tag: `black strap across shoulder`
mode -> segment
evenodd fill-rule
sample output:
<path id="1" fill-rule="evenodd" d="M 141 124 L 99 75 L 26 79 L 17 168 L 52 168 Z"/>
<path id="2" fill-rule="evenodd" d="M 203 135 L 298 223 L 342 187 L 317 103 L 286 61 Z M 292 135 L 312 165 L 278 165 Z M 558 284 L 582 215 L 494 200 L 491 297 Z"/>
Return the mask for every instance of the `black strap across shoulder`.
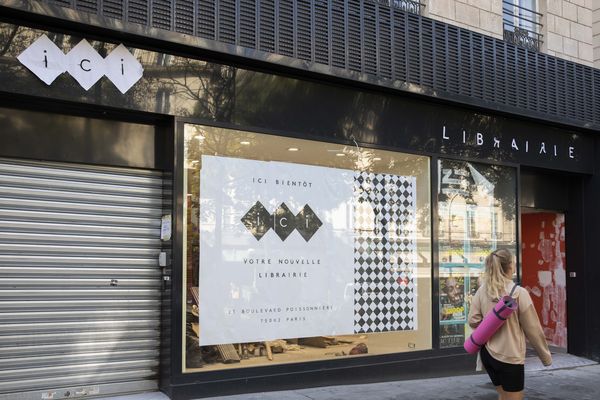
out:
<path id="1" fill-rule="evenodd" d="M 513 297 L 513 295 L 516 289 L 519 285 L 515 283 L 509 295 L 511 297 Z"/>
<path id="2" fill-rule="evenodd" d="M 504 321 L 507 319 L 503 317 L 499 314 L 507 307 L 505 306 L 504 306 L 498 311 L 497 312 L 495 308 L 492 308 L 492 310 L 496 317 L 501 320 Z"/>

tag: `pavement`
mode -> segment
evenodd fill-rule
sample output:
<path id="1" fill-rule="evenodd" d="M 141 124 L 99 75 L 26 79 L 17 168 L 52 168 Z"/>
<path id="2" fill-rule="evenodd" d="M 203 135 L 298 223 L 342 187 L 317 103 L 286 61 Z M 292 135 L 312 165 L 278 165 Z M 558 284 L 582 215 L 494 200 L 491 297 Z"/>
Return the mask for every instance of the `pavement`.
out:
<path id="1" fill-rule="evenodd" d="M 311 388 L 287 391 L 271 392 L 206 398 L 210 400 L 360 400 L 366 399 L 395 400 L 497 400 L 497 395 L 486 374 L 474 374 L 462 376 L 365 384 Z M 526 360 L 526 379 L 525 400 L 600 400 L 600 365 L 592 361 L 566 354 L 555 354 L 553 366 L 549 368 L 543 367 L 540 362 L 533 358 Z M 163 393 L 144 393 L 135 395 L 107 398 L 102 400 L 169 400 Z"/>

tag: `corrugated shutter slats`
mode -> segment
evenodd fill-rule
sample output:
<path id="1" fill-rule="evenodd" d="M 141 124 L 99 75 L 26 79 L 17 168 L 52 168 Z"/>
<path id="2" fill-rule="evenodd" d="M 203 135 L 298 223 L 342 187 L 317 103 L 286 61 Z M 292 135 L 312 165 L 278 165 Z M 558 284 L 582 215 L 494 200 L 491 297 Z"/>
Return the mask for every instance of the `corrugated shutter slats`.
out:
<path id="1" fill-rule="evenodd" d="M 0 321 L 0 396 L 3 400 L 13 392 L 18 399 L 40 398 L 39 392 L 81 385 L 109 385 L 112 393 L 136 389 L 155 389 L 159 357 L 161 273 L 157 263 L 160 249 L 160 222 L 163 200 L 163 182 L 160 172 L 0 159 Z"/>

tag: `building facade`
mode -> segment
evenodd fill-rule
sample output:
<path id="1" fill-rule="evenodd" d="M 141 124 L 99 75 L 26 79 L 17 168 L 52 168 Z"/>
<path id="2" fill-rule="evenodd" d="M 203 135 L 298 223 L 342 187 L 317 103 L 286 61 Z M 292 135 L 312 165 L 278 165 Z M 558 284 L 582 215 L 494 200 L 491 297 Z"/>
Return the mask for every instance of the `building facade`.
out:
<path id="1" fill-rule="evenodd" d="M 290 388 L 443 375 L 472 371 L 475 359 L 461 348 L 471 331 L 466 323 L 471 298 L 479 286 L 487 253 L 508 247 L 516 256 L 519 283 L 530 292 L 552 349 L 600 360 L 598 300 L 594 294 L 600 279 L 594 248 L 600 234 L 598 147 L 600 124 L 600 70 L 596 70 L 596 3 L 589 1 L 516 1 L 234 0 L 24 1 L 0 0 L 0 282 L 0 399 L 63 399 L 160 390 L 177 399 Z"/>

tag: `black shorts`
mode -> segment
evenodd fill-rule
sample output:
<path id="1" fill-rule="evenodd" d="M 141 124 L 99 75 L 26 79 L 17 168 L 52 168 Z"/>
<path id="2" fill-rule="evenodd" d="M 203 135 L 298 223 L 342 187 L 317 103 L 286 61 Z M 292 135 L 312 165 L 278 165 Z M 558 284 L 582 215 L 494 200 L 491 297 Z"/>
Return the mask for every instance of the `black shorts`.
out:
<path id="1" fill-rule="evenodd" d="M 524 364 L 511 364 L 502 362 L 497 360 L 490 355 L 485 346 L 483 346 L 480 352 L 481 360 L 494 386 L 501 386 L 505 392 L 518 392 L 524 389 Z"/>

